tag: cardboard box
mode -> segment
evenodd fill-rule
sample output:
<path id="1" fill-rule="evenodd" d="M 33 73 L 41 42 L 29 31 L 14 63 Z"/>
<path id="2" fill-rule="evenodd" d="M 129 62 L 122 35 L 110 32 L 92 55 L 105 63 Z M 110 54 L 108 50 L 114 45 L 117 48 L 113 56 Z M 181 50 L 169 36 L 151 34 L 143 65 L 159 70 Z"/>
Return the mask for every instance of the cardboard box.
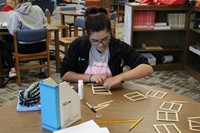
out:
<path id="1" fill-rule="evenodd" d="M 57 84 L 52 78 L 48 78 L 41 81 L 40 82 L 40 87 L 41 113 L 42 127 L 51 131 L 54 131 L 65 128 L 69 126 L 80 119 L 81 119 L 80 101 L 80 97 L 79 96 L 71 87 L 68 83 L 64 82 Z"/>

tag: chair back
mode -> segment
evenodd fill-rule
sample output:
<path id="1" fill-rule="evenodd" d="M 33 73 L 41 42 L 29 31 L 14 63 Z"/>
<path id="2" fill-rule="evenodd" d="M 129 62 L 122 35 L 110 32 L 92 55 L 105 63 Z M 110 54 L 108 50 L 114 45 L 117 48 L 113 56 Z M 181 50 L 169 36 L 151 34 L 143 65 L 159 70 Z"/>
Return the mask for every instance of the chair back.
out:
<path id="1" fill-rule="evenodd" d="M 48 39 L 49 41 L 49 36 L 47 33 L 47 29 L 43 28 L 42 29 L 26 30 L 14 31 L 14 47 L 15 51 L 11 53 L 15 59 L 16 68 L 17 74 L 17 81 L 19 85 L 21 85 L 20 70 L 28 70 L 45 68 L 46 66 L 47 70 L 46 74 L 48 78 L 50 74 L 50 63 L 49 50 L 49 46 L 47 42 Z M 29 44 L 33 44 L 41 41 L 45 41 L 46 46 L 46 50 L 39 52 L 27 54 L 19 53 L 18 50 L 19 43 L 22 44 L 28 45 Z M 40 60 L 40 62 L 26 65 L 25 64 L 21 65 L 20 62 L 24 62 L 26 63 L 30 61 L 37 61 Z M 42 60 L 46 59 L 47 64 Z"/>
<path id="2" fill-rule="evenodd" d="M 124 12 L 125 8 L 126 0 L 117 0 L 117 11 L 118 23 L 120 20 L 120 16 L 122 19 L 123 22 L 124 20 Z"/>
<path id="3" fill-rule="evenodd" d="M 77 9 L 77 7 L 75 6 L 62 6 L 61 8 L 60 6 L 60 11 L 72 11 Z"/>
<path id="4" fill-rule="evenodd" d="M 85 18 L 83 17 L 77 17 L 76 20 L 75 26 L 76 24 L 76 26 L 84 29 L 85 27 Z"/>
<path id="5" fill-rule="evenodd" d="M 74 27 L 74 17 L 70 16 L 65 16 L 66 24 L 68 25 L 67 34 L 68 37 L 68 29 L 69 31 L 69 35 L 71 38 L 72 32 L 74 28 L 73 25 Z M 73 4 L 68 4 L 65 6 L 60 7 L 60 11 L 75 11 L 79 8 L 75 5 Z M 63 33 L 62 34 L 63 36 Z"/>
<path id="6" fill-rule="evenodd" d="M 46 31 L 46 29 L 44 28 L 40 29 L 30 30 L 25 30 L 15 31 L 17 36 L 17 41 L 21 43 L 28 43 L 26 44 L 33 43 L 43 41 L 45 41 L 47 36 Z"/>
<path id="7" fill-rule="evenodd" d="M 110 14 L 110 20 L 116 20 L 117 16 L 117 12 L 115 11 L 111 13 Z"/>
<path id="8" fill-rule="evenodd" d="M 125 6 L 126 2 L 126 0 L 117 0 L 118 5 L 123 6 Z"/>
<path id="9" fill-rule="evenodd" d="M 45 15 L 47 19 L 47 23 L 50 24 L 51 24 L 51 14 L 49 10 L 47 8 L 45 11 Z"/>
<path id="10" fill-rule="evenodd" d="M 115 37 L 116 31 L 116 24 L 117 12 L 115 11 L 111 13 L 110 13 L 111 27 L 111 31 L 113 36 Z"/>
<path id="11" fill-rule="evenodd" d="M 75 28 L 74 35 L 74 36 L 78 37 L 78 29 L 81 28 L 82 30 L 82 35 L 86 34 L 85 33 L 85 18 L 83 17 L 77 17 L 75 22 L 75 26 L 78 28 Z"/>

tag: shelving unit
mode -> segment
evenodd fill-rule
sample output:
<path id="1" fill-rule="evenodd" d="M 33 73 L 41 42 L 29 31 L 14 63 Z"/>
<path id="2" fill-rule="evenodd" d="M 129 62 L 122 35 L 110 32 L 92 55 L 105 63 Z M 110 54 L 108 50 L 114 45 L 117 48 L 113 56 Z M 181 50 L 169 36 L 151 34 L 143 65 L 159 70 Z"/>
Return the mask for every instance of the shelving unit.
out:
<path id="1" fill-rule="evenodd" d="M 184 69 L 185 59 L 185 49 L 187 45 L 188 40 L 188 33 L 187 35 L 188 30 L 189 10 L 187 7 L 183 6 L 167 6 L 161 5 L 157 6 L 151 5 L 134 5 L 130 3 L 127 3 L 125 7 L 125 25 L 124 32 L 126 33 L 124 36 L 124 41 L 129 44 L 137 51 L 141 53 L 152 53 L 156 58 L 156 66 L 153 66 L 155 71 L 156 70 L 167 70 Z M 137 12 L 155 12 L 155 22 L 168 22 L 168 14 L 185 14 L 185 17 L 184 28 L 180 29 L 167 29 L 155 30 L 151 28 L 149 29 L 137 29 L 133 27 L 133 21 L 134 17 Z M 166 55 L 172 55 L 174 59 L 171 63 L 162 63 L 162 57 Z M 144 43 L 147 46 L 160 46 L 164 49 L 152 49 L 148 50 L 143 47 Z"/>
<path id="2" fill-rule="evenodd" d="M 185 70 L 189 73 L 195 78 L 199 81 L 200 81 L 200 46 L 199 44 L 199 48 L 196 43 L 199 42 L 200 44 L 200 29 L 196 29 L 194 28 L 194 24 L 192 20 L 192 17 L 190 17 L 190 24 L 188 32 L 188 45 L 186 49 L 187 49 L 186 54 L 186 61 Z M 192 8 L 191 8 L 190 12 L 191 16 L 195 14 L 200 14 L 200 7 L 194 7 Z"/>

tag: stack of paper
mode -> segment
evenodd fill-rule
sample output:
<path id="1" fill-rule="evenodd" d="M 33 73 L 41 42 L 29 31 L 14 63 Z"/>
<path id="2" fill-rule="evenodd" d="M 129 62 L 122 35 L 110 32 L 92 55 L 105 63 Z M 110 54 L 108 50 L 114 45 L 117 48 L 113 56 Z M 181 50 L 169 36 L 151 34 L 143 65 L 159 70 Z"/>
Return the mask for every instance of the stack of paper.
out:
<path id="1" fill-rule="evenodd" d="M 88 121 L 78 125 L 67 128 L 60 130 L 52 132 L 54 133 L 109 133 L 109 131 L 106 127 L 102 128 L 101 128 L 92 120 L 90 120 Z"/>
<path id="2" fill-rule="evenodd" d="M 7 28 L 9 24 L 10 19 L 12 15 L 13 11 L 8 11 L 10 12 L 0 12 L 1 19 L 0 20 L 0 24 L 1 22 L 0 28 Z"/>
<path id="3" fill-rule="evenodd" d="M 166 22 L 156 22 L 154 26 L 154 30 L 165 30 L 170 29 L 172 28 L 168 25 L 167 24 Z"/>

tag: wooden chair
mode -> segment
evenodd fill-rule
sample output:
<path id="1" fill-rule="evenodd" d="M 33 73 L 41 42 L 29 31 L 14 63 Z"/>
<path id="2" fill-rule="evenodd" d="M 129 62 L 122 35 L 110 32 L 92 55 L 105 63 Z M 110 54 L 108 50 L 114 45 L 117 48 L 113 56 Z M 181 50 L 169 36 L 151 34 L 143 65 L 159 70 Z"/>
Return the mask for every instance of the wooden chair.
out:
<path id="1" fill-rule="evenodd" d="M 62 31 L 64 28 L 67 32 L 66 33 L 66 36 L 68 36 L 68 25 L 64 25 L 60 23 L 56 23 L 52 24 L 51 21 L 51 14 L 49 10 L 47 8 L 45 11 L 45 15 L 47 19 L 47 23 L 51 25 L 53 25 L 57 27 Z M 51 38 L 51 33 L 47 33 L 49 34 L 49 40 L 48 41 L 50 45 L 52 43 Z"/>
<path id="2" fill-rule="evenodd" d="M 68 26 L 68 30 L 70 30 L 66 32 L 69 33 L 67 36 L 69 35 L 71 38 L 72 34 L 73 30 L 74 32 L 74 20 L 69 20 L 71 21 L 67 21 L 66 23 Z M 75 6 L 61 6 L 60 9 L 60 11 L 76 11 L 77 9 L 77 7 Z"/>
<path id="3" fill-rule="evenodd" d="M 64 46 L 64 50 L 66 51 L 63 51 L 61 50 L 62 53 L 65 53 L 68 49 L 68 48 L 73 41 L 79 36 L 78 33 L 78 28 L 82 28 L 82 35 L 86 34 L 85 33 L 85 18 L 83 17 L 77 17 L 75 22 L 75 26 L 77 26 L 77 28 L 75 28 L 74 35 L 73 37 L 62 37 L 59 39 L 60 45 Z"/>
<path id="4" fill-rule="evenodd" d="M 30 70 L 34 69 L 47 68 L 47 71 L 46 76 L 49 77 L 50 75 L 50 59 L 49 50 L 49 46 L 47 42 L 48 38 L 47 30 L 45 29 L 38 29 L 36 30 L 30 30 L 14 31 L 14 47 L 15 51 L 12 54 L 15 59 L 17 75 L 17 81 L 20 86 L 21 84 L 20 71 L 23 70 Z M 46 50 L 38 53 L 28 54 L 20 54 L 18 48 L 19 42 L 31 43 L 35 43 L 39 41 L 45 41 L 46 43 Z M 39 60 L 38 64 L 32 63 L 34 64 L 25 65 L 27 62 L 32 61 L 37 61 L 35 60 Z M 43 62 L 44 59 L 46 59 L 47 63 Z M 24 64 L 22 65 L 19 63 L 23 62 Z M 30 45 L 28 44 L 23 44 L 26 45 Z"/>
<path id="5" fill-rule="evenodd" d="M 124 12 L 125 8 L 126 0 L 117 0 L 117 12 L 118 22 L 120 22 L 120 16 L 122 19 L 123 22 L 124 20 Z"/>

